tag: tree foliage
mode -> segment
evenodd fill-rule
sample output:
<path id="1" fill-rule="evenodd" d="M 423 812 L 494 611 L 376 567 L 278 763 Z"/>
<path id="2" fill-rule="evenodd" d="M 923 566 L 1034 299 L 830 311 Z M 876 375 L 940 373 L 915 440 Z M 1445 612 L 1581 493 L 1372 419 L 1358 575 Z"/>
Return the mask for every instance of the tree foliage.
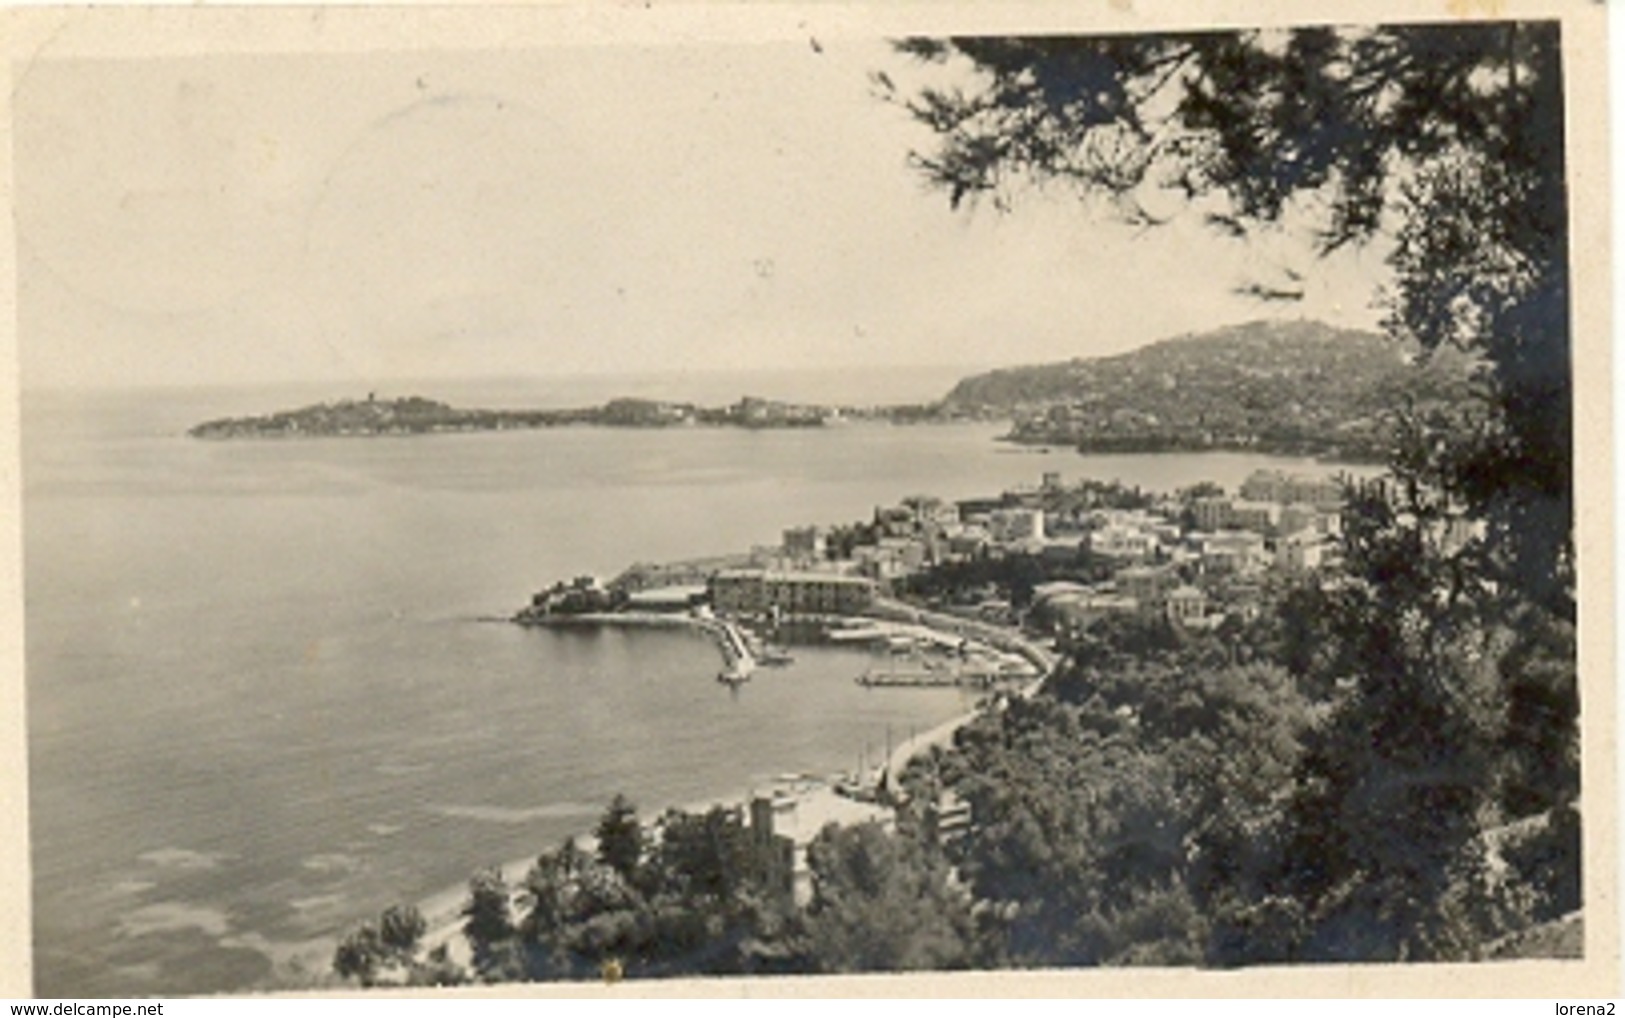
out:
<path id="1" fill-rule="evenodd" d="M 808 948 L 820 969 L 830 972 L 898 971 L 966 968 L 975 960 L 976 936 L 969 894 L 952 884 L 946 861 L 919 840 L 891 834 L 873 822 L 849 827 L 826 826 L 808 847 L 808 862 L 814 892 L 806 917 Z"/>
<path id="2" fill-rule="evenodd" d="M 642 828 L 638 820 L 635 807 L 624 795 L 617 794 L 602 817 L 595 831 L 598 844 L 597 853 L 599 861 L 617 871 L 626 880 L 634 880 L 644 852 Z"/>
<path id="3" fill-rule="evenodd" d="M 334 950 L 333 971 L 342 978 L 355 980 L 362 986 L 382 985 L 443 986 L 459 985 L 467 981 L 467 974 L 450 959 L 444 945 L 424 955 L 421 951 L 421 940 L 427 930 L 426 921 L 414 905 L 394 905 L 385 910 L 376 922 L 366 922 L 345 936 Z"/>
<path id="4" fill-rule="evenodd" d="M 978 818 L 965 845 L 966 867 L 980 896 L 1005 903 L 1006 943 L 1012 961 L 1028 964 L 1194 963 L 1208 959 L 1209 924 L 1238 901 L 1256 900 L 1279 854 L 1281 805 L 1294 773 L 1308 721 L 1306 703 L 1284 671 L 1269 665 L 1228 666 L 1158 655 L 1138 660 L 1115 656 L 1106 668 L 1072 665 L 1082 672 L 1068 687 L 1077 703 L 1019 702 L 967 731 L 943 769 Z"/>
<path id="5" fill-rule="evenodd" d="M 499 869 L 487 869 L 477 873 L 469 880 L 469 896 L 461 912 L 464 917 L 463 932 L 471 947 L 475 972 L 482 980 L 491 981 L 517 978 L 522 968 L 515 938 L 516 930 L 512 915 L 512 893 Z"/>

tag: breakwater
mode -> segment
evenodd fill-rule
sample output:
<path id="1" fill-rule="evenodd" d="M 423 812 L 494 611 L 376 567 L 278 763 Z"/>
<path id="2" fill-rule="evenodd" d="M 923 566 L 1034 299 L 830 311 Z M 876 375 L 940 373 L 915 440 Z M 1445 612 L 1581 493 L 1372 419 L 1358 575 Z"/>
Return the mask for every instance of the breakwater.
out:
<path id="1" fill-rule="evenodd" d="M 743 682 L 751 676 L 758 663 L 743 632 L 732 622 L 711 616 L 650 612 L 604 612 L 569 614 L 537 614 L 526 612 L 515 617 L 513 621 L 523 625 L 565 628 L 586 628 L 608 626 L 647 628 L 681 629 L 700 632 L 712 639 L 722 656 L 723 668 L 718 674 L 718 680 L 728 682 Z"/>

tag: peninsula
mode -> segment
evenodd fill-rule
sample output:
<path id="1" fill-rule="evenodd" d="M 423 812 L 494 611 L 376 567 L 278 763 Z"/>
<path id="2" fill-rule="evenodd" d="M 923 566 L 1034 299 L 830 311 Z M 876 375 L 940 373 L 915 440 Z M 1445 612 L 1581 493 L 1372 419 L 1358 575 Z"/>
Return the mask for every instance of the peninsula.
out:
<path id="1" fill-rule="evenodd" d="M 1422 413 L 1467 403 L 1473 365 L 1458 351 L 1444 350 L 1424 358 L 1420 350 L 1375 333 L 1335 328 L 1315 321 L 1259 321 L 1163 340 L 1123 354 L 1003 369 L 964 379 L 942 401 L 945 414 L 1007 418 L 1013 423 L 1005 440 L 1023 444 L 1073 447 L 1084 453 L 1142 453 L 1222 450 L 1317 456 L 1351 462 L 1382 462 L 1391 444 L 1394 410 L 1409 406 Z"/>
<path id="2" fill-rule="evenodd" d="M 341 400 L 263 415 L 216 419 L 199 424 L 187 431 L 192 437 L 210 439 L 372 436 L 534 429 L 576 425 L 640 428 L 711 426 L 767 429 L 817 427 L 840 420 L 863 419 L 908 420 L 932 414 L 932 407 L 896 406 L 874 407 L 835 407 L 783 402 L 747 396 L 727 406 L 709 407 L 691 403 L 621 397 L 596 406 L 564 409 L 493 409 L 459 408 L 417 395 L 383 400 L 371 394 L 364 400 Z"/>

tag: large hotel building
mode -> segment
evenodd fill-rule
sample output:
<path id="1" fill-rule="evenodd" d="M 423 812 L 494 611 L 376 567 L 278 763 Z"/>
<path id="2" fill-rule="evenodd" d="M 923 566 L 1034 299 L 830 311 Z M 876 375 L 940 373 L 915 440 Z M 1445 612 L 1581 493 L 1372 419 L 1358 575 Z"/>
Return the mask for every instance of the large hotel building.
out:
<path id="1" fill-rule="evenodd" d="M 870 578 L 817 572 L 783 572 L 749 569 L 719 571 L 709 580 L 709 592 L 713 608 L 720 612 L 739 614 L 762 614 L 776 609 L 783 614 L 856 614 L 868 610 L 873 604 L 876 594 L 876 583 Z"/>

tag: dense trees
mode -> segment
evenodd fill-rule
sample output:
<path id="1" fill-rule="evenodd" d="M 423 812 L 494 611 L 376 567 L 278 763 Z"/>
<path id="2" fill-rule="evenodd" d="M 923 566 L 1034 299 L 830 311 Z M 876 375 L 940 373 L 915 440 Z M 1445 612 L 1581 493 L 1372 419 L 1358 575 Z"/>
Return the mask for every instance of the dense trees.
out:
<path id="1" fill-rule="evenodd" d="M 1109 618 L 1090 631 L 1038 697 L 1003 701 L 960 730 L 951 749 L 920 758 L 902 777 L 895 831 L 875 824 L 823 830 L 806 849 L 807 897 L 791 897 L 791 847 L 730 809 L 668 813 L 646 828 L 623 797 L 605 809 L 592 851 L 570 841 L 540 856 L 517 890 L 491 871 L 474 876 L 463 912 L 472 978 L 487 981 L 599 978 L 608 965 L 629 976 L 1099 965 L 1229 965 L 1261 962 L 1482 957 L 1533 925 L 1569 914 L 1580 905 L 1573 740 L 1553 742 L 1552 716 L 1567 716 L 1572 626 L 1538 611 L 1519 631 L 1418 619 L 1414 605 L 1391 606 L 1351 578 L 1279 592 L 1272 613 L 1207 634 L 1143 620 Z M 348 936 L 335 955 L 335 971 L 364 983 L 452 983 L 469 977 L 440 950 L 421 960 L 422 918 L 394 909 Z M 950 799 L 969 806 L 969 824 L 946 837 L 933 818 Z M 1385 656 L 1387 685 L 1343 674 Z M 1407 580 L 1447 617 L 1436 577 Z M 1428 556 L 1401 557 L 1415 571 L 1433 567 Z"/>
<path id="2" fill-rule="evenodd" d="M 813 896 L 804 916 L 809 957 L 819 969 L 829 972 L 896 971 L 967 968 L 976 960 L 976 936 L 970 896 L 953 882 L 946 859 L 930 843 L 914 837 L 893 835 L 874 822 L 848 827 L 826 827 L 807 848 Z"/>
<path id="3" fill-rule="evenodd" d="M 806 850 L 810 899 L 800 906 L 793 900 L 791 843 L 754 829 L 736 811 L 719 807 L 697 814 L 669 810 L 645 833 L 626 799 L 618 796 L 601 817 L 599 831 L 640 832 L 621 843 L 640 847 L 636 859 L 598 843 L 596 851 L 585 851 L 572 839 L 539 856 L 517 889 L 491 869 L 470 879 L 460 932 L 469 949 L 469 972 L 453 963 L 446 943 L 422 956 L 423 920 L 415 909 L 397 907 L 346 935 L 334 953 L 333 971 L 362 985 L 451 985 L 466 981 L 503 982 L 600 978 L 611 967 L 628 977 L 962 968 L 976 960 L 972 899 L 953 878 L 943 854 L 917 833 L 899 836 L 875 824 L 824 829 Z"/>
<path id="4" fill-rule="evenodd" d="M 466 973 L 450 959 L 447 946 L 441 945 L 423 955 L 420 942 L 427 931 L 426 922 L 415 906 L 397 905 L 385 910 L 377 921 L 365 923 L 342 939 L 335 951 L 333 966 L 335 973 L 344 978 L 353 978 L 363 986 L 386 984 L 417 986 L 448 986 L 466 982 Z"/>
<path id="5" fill-rule="evenodd" d="M 1212 940 L 1237 911 L 1258 900 L 1279 851 L 1282 792 L 1289 787 L 1309 719 L 1308 704 L 1285 671 L 1270 665 L 1202 664 L 1203 650 L 1193 644 L 1180 652 L 1116 653 L 1069 666 L 1056 688 L 1067 700 L 1049 697 L 1013 702 L 963 731 L 953 751 L 934 762 L 933 773 L 971 804 L 974 823 L 955 852 L 979 900 L 992 903 L 994 955 L 1015 965 L 1192 964 L 1229 959 Z"/>
<path id="6" fill-rule="evenodd" d="M 736 812 L 718 807 L 698 815 L 669 810 L 647 833 L 629 801 L 618 795 L 596 825 L 596 850 L 586 852 L 572 839 L 538 857 L 519 888 L 511 888 L 494 871 L 477 874 L 470 882 L 463 933 L 471 949 L 474 977 L 487 982 L 600 978 L 608 965 L 630 977 L 808 970 L 787 887 L 791 871 L 782 845 L 752 830 Z M 355 965 L 334 963 L 342 976 L 361 976 Z"/>

